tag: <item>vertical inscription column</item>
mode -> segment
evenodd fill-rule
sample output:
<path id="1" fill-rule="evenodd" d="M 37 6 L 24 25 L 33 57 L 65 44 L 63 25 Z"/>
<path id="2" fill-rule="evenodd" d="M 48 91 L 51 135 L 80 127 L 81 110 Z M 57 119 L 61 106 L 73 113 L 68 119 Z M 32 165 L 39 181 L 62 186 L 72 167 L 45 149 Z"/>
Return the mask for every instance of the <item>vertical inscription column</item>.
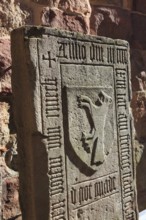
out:
<path id="1" fill-rule="evenodd" d="M 54 118 L 59 117 L 59 109 L 60 111 L 59 106 L 58 93 L 57 82 L 57 78 L 49 78 L 51 79 L 46 79 L 44 80 L 46 81 L 42 82 L 42 86 L 45 91 L 45 109 L 46 117 L 47 119 L 51 117 L 51 118 L 54 117 Z"/>
<path id="2" fill-rule="evenodd" d="M 48 162 L 49 194 L 49 218 L 47 219 L 54 220 L 63 220 L 67 219 L 67 212 L 66 203 L 67 205 L 66 196 L 66 183 L 65 164 L 64 147 L 63 136 L 62 113 L 61 90 L 61 83 L 60 79 L 58 66 L 56 65 L 57 61 L 55 51 L 57 49 L 51 48 L 52 46 L 48 44 L 48 52 L 45 48 L 46 53 L 41 54 L 40 61 L 41 65 L 45 68 L 46 73 L 41 76 L 41 70 L 40 73 L 40 83 L 42 99 L 42 108 L 43 132 L 46 138 L 45 139 L 46 147 L 48 154 Z"/>
<path id="3" fill-rule="evenodd" d="M 122 190 L 123 208 L 123 212 L 124 220 L 131 220 L 135 219 L 135 212 L 134 199 L 135 195 L 133 185 L 133 171 L 132 166 L 133 162 L 132 151 L 131 140 L 130 119 L 129 110 L 130 106 L 128 104 L 129 99 L 128 88 L 129 87 L 128 82 L 128 74 L 127 65 L 123 64 L 127 64 L 127 55 L 124 49 L 120 50 L 118 47 L 117 52 L 117 63 L 122 63 L 119 68 L 118 67 L 115 71 L 115 75 L 116 95 L 116 103 L 117 115 L 118 137 L 119 144 L 120 166 L 121 178 Z M 123 66 L 125 67 L 121 68 L 122 64 Z"/>

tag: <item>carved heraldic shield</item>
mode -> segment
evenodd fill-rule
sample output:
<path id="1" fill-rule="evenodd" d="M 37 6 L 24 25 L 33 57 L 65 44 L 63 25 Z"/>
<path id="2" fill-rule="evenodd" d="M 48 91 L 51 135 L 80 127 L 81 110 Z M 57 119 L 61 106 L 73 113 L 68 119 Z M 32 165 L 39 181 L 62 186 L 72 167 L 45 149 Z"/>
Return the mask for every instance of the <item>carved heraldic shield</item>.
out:
<path id="1" fill-rule="evenodd" d="M 69 137 L 70 146 L 74 151 L 78 158 L 83 162 L 89 167 L 94 170 L 96 170 L 98 166 L 104 162 L 105 158 L 105 146 L 104 141 L 106 120 L 109 108 L 112 102 L 112 98 L 104 91 L 104 89 L 84 87 L 80 88 L 74 88 L 68 87 L 67 90 L 68 115 Z"/>

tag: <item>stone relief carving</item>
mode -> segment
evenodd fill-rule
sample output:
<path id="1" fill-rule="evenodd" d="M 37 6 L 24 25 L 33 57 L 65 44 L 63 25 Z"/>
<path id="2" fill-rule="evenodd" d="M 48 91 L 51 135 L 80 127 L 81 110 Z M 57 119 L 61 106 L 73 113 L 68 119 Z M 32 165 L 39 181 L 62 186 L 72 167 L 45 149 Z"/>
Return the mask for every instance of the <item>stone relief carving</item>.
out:
<path id="1" fill-rule="evenodd" d="M 21 161 L 19 168 L 21 172 L 20 178 L 21 188 L 20 192 L 23 210 L 27 210 L 27 219 L 37 218 L 48 219 L 81 219 L 91 219 L 95 220 L 114 219 L 136 220 L 137 218 L 135 185 L 134 180 L 135 176 L 134 172 L 132 150 L 132 141 L 130 129 L 132 127 L 129 107 L 130 89 L 128 79 L 129 63 L 127 63 L 128 51 L 127 43 L 120 40 L 105 39 L 78 35 L 76 39 L 76 34 L 59 31 L 41 27 L 36 30 L 31 28 L 17 31 L 13 32 L 12 40 L 14 61 L 12 65 L 14 69 L 14 75 L 13 83 L 16 96 L 17 120 L 17 125 L 22 125 L 23 129 L 18 126 L 20 130 L 18 141 L 18 147 L 21 151 L 20 157 Z M 95 49 L 101 47 L 104 55 L 103 59 L 99 59 L 95 56 L 90 57 L 90 49 L 94 42 Z M 86 59 L 78 53 L 73 56 L 69 56 L 76 53 L 75 47 L 81 48 L 85 48 L 86 54 Z M 24 56 L 19 56 L 23 52 L 27 51 L 29 55 L 28 60 L 33 61 L 28 66 L 24 60 Z M 24 43 L 24 39 L 28 46 L 21 51 L 18 50 L 20 43 Z M 48 61 L 43 59 L 44 55 L 46 60 L 46 55 L 49 50 L 51 55 Z M 32 80 L 32 75 L 36 81 L 36 91 L 34 91 L 34 83 Z M 60 46 L 60 41 L 63 46 L 59 57 L 58 53 Z M 49 63 L 50 59 L 56 59 L 56 62 Z M 34 198 L 30 198 L 31 188 Z M 40 204 L 44 204 L 43 209 L 40 209 Z M 18 61 L 23 64 L 17 66 Z M 43 37 L 40 37 L 40 29 Z M 20 37 L 18 42 L 16 36 Z M 26 155 L 25 162 L 23 155 Z M 29 80 L 24 80 L 26 76 Z M 19 88 L 17 83 L 19 78 Z M 25 218 L 25 212 L 22 217 Z M 17 47 L 14 46 L 16 41 Z"/>
<path id="2" fill-rule="evenodd" d="M 100 92 L 99 92 L 97 100 L 95 104 L 93 103 L 91 99 L 87 96 L 82 95 L 78 97 L 78 101 L 79 107 L 85 109 L 85 111 L 87 111 L 89 115 L 88 118 L 89 118 L 89 122 L 91 125 L 91 129 L 88 133 L 82 132 L 82 137 L 81 139 L 83 144 L 83 148 L 84 148 L 86 152 L 91 154 L 91 165 L 95 164 L 96 165 L 100 164 L 98 163 L 103 163 L 104 159 L 104 132 L 105 122 L 108 110 L 108 107 L 109 105 L 112 101 L 111 97 L 106 94 L 106 93 L 102 91 Z"/>
<path id="3" fill-rule="evenodd" d="M 95 172 L 100 169 L 100 165 L 102 165 L 106 158 L 110 153 L 113 145 L 113 109 L 113 93 L 111 87 L 107 88 L 101 87 L 89 87 L 91 86 L 79 87 L 67 86 L 65 90 L 66 92 L 66 101 L 64 101 L 64 109 L 67 105 L 68 113 L 68 118 L 64 120 L 64 124 L 68 129 L 68 133 L 66 129 L 65 139 L 67 148 L 66 147 L 66 152 L 70 159 L 81 172 L 87 171 L 86 175 L 91 175 Z M 108 144 L 107 140 L 110 140 L 110 144 Z M 84 166 L 84 170 L 82 169 Z"/>

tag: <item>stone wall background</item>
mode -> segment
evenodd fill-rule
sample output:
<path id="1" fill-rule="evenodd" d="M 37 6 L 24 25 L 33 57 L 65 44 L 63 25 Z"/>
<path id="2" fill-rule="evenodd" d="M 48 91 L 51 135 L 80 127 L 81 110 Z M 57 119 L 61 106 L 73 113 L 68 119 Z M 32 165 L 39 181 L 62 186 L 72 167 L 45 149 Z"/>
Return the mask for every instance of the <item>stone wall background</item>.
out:
<path id="1" fill-rule="evenodd" d="M 132 86 L 133 96 L 131 104 L 134 118 L 135 132 L 135 150 L 137 161 L 137 178 L 138 200 L 139 211 L 146 209 L 146 175 L 145 171 L 146 163 L 146 92 L 146 0 L 71 0 L 2 0 L 0 2 L 0 220 L 11 220 L 16 219 L 22 220 L 21 215 L 18 192 L 19 191 L 18 170 L 19 169 L 17 153 L 17 142 L 15 124 L 13 117 L 13 96 L 11 86 L 11 63 L 10 40 L 10 32 L 15 28 L 25 25 L 44 25 L 74 31 L 78 31 L 86 34 L 90 33 L 96 35 L 123 39 L 129 42 L 131 49 L 131 58 Z"/>

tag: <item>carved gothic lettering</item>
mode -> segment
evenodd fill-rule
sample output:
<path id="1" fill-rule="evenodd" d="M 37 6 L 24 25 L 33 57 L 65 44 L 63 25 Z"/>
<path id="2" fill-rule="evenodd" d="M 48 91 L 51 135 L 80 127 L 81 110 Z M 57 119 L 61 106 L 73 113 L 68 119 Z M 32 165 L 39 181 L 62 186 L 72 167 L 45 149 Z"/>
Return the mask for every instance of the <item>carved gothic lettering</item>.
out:
<path id="1" fill-rule="evenodd" d="M 96 182 L 94 186 L 95 188 L 95 198 L 97 197 L 106 196 L 106 194 L 111 193 L 116 190 L 116 178 L 114 177 L 110 177 L 110 176 L 103 181 Z"/>
<path id="2" fill-rule="evenodd" d="M 133 220 L 135 217 L 135 215 L 133 211 L 129 210 L 128 209 L 128 213 L 127 211 L 126 214 L 127 220 Z M 132 206 L 132 208 L 133 208 L 133 207 Z"/>
<path id="3" fill-rule="evenodd" d="M 127 63 L 127 50 L 125 49 L 119 48 L 121 49 L 117 49 L 117 63 L 119 63 L 123 64 Z"/>
<path id="4" fill-rule="evenodd" d="M 91 61 L 104 62 L 104 58 L 103 47 L 101 46 L 95 45 L 97 44 L 92 44 L 90 47 L 90 59 Z"/>
<path id="5" fill-rule="evenodd" d="M 129 134 L 122 134 L 124 135 L 120 135 L 119 140 L 120 138 L 120 145 L 123 146 L 124 145 L 125 146 L 129 146 L 129 142 L 130 138 Z"/>
<path id="6" fill-rule="evenodd" d="M 75 205 L 77 201 L 77 194 L 76 189 L 72 188 L 71 193 L 71 202 Z"/>
<path id="7" fill-rule="evenodd" d="M 78 60 L 82 60 L 86 59 L 86 49 L 85 45 L 82 45 L 77 42 L 70 42 L 69 45 L 69 58 L 75 60 L 75 59 Z"/>
<path id="8" fill-rule="evenodd" d="M 52 218 L 53 220 L 60 219 L 65 219 L 65 209 L 64 211 L 65 205 L 65 200 L 60 200 L 57 202 L 53 202 L 52 205 L 51 209 L 52 207 L 52 213 L 51 211 Z"/>
<path id="9" fill-rule="evenodd" d="M 59 46 L 59 52 L 58 57 L 63 58 L 68 58 L 66 48 L 67 50 L 67 43 L 63 42 L 58 42 Z"/>
<path id="10" fill-rule="evenodd" d="M 115 49 L 111 47 L 108 47 L 107 50 L 107 59 L 108 63 L 114 63 L 115 61 Z"/>
<path id="11" fill-rule="evenodd" d="M 121 70 L 117 70 L 116 73 L 116 77 L 117 75 L 116 80 L 116 88 L 119 89 L 126 89 L 126 75 L 125 71 Z"/>
<path id="12" fill-rule="evenodd" d="M 50 158 L 50 173 L 49 171 L 50 179 L 50 187 L 51 191 L 50 192 L 51 196 L 55 195 L 64 191 L 64 182 L 63 178 L 62 161 L 62 157 L 57 157 L 55 158 Z"/>
<path id="13" fill-rule="evenodd" d="M 42 89 L 44 93 L 45 107 L 46 118 L 53 117 L 59 117 L 59 109 L 60 111 L 59 105 L 58 92 L 57 79 L 55 78 L 53 79 L 45 79 L 45 82 L 42 83 Z"/>
<path id="14" fill-rule="evenodd" d="M 132 190 L 131 184 L 128 184 L 123 187 L 124 189 L 124 195 L 125 197 L 132 196 L 133 195 L 133 191 Z"/>
<path id="15" fill-rule="evenodd" d="M 53 128 L 49 128 L 47 129 L 48 135 L 47 142 L 48 140 L 48 148 L 51 149 L 60 148 L 61 146 L 61 132 L 60 127 L 51 127 Z"/>
<path id="16" fill-rule="evenodd" d="M 123 108 L 126 109 L 127 108 L 126 104 L 127 106 L 126 101 L 126 94 L 117 94 L 117 105 L 119 108 Z"/>
<path id="17" fill-rule="evenodd" d="M 87 201 L 92 199 L 91 193 L 91 189 L 92 185 L 91 184 L 83 187 L 81 187 L 79 189 L 79 203 L 82 204 L 82 202 Z"/>

